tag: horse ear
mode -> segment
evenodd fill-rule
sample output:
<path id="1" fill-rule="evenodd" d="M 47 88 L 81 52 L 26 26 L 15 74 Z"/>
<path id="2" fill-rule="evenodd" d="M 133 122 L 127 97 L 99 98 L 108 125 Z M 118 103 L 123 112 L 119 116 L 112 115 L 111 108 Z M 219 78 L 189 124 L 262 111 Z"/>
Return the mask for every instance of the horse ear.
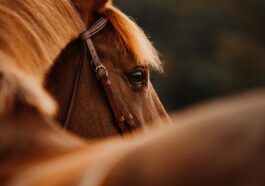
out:
<path id="1" fill-rule="evenodd" d="M 71 0 L 73 4 L 76 8 L 80 14 L 83 21 L 87 24 L 89 24 L 91 21 L 92 13 L 94 12 L 98 12 L 102 11 L 107 4 L 111 2 L 111 0 Z"/>
<path id="2" fill-rule="evenodd" d="M 107 4 L 111 2 L 111 0 L 72 0 L 72 2 L 79 11 L 87 10 L 88 11 L 99 11 L 105 7 L 106 5 Z"/>
<path id="3" fill-rule="evenodd" d="M 93 9 L 97 11 L 99 11 L 103 9 L 107 4 L 111 2 L 111 0 L 92 0 L 94 1 L 93 5 Z"/>

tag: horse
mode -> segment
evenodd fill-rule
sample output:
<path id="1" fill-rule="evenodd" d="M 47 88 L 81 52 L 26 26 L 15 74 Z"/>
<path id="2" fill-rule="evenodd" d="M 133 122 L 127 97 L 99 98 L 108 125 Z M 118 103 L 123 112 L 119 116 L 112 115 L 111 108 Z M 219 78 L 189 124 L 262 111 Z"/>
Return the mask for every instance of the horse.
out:
<path id="1" fill-rule="evenodd" d="M 2 0 L 0 7 L 0 44 L 0 72 L 1 84 L 0 95 L 1 100 L 0 125 L 0 182 L 4 185 L 143 185 L 214 185 L 243 185 L 264 185 L 264 133 L 265 109 L 264 90 L 262 90 L 200 106 L 176 114 L 173 122 L 179 125 L 166 125 L 162 120 L 163 127 L 150 130 L 144 132 L 138 131 L 134 135 L 126 134 L 123 139 L 119 136 L 91 142 L 63 130 L 56 122 L 53 117 L 56 111 L 56 105 L 43 86 L 46 74 L 56 57 L 65 46 L 76 38 L 85 29 L 81 19 L 75 19 L 77 14 L 69 0 L 45 0 L 41 2 L 37 0 Z M 86 1 L 91 3 L 91 7 L 101 7 L 105 1 Z M 59 20 L 64 23 L 64 33 L 57 31 L 62 28 L 57 24 Z"/>
<path id="2" fill-rule="evenodd" d="M 126 132 L 127 125 L 130 123 L 138 128 L 145 128 L 146 125 L 150 125 L 159 120 L 164 120 L 166 124 L 170 119 L 159 99 L 150 81 L 150 72 L 149 68 L 162 71 L 162 66 L 157 52 L 142 30 L 130 19 L 108 1 L 102 3 L 102 6 L 94 5 L 101 8 L 97 10 L 87 1 L 72 1 L 80 14 L 83 21 L 89 29 L 94 25 L 100 25 L 100 20 L 97 24 L 98 18 L 105 17 L 106 25 L 104 25 L 104 20 L 101 28 L 97 28 L 98 32 L 91 36 L 91 41 L 93 49 L 97 53 L 96 58 L 92 60 L 89 53 L 90 48 L 85 46 L 83 40 L 79 38 L 69 43 L 56 60 L 47 77 L 47 85 L 48 89 L 59 103 L 59 111 L 57 115 L 57 121 L 61 123 L 64 127 L 81 136 L 91 139 L 116 135 Z M 102 87 L 94 72 L 97 68 L 90 65 L 91 62 L 98 61 L 106 68 L 112 88 Z M 128 112 L 123 116 L 117 116 L 121 111 Z M 121 109 L 117 111 L 116 105 L 122 105 Z M 124 125 L 118 120 L 127 120 Z M 108 92 L 113 89 L 113 93 Z M 129 123 L 128 120 L 134 120 Z M 88 56 L 86 57 L 86 51 Z"/>

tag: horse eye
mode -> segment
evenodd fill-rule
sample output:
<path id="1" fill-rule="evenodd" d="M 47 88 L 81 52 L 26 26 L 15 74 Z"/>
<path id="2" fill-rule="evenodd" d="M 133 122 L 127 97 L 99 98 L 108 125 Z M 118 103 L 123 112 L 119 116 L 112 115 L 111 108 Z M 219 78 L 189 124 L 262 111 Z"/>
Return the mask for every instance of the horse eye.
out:
<path id="1" fill-rule="evenodd" d="M 145 73 L 139 70 L 138 71 L 134 71 L 134 72 L 128 74 L 128 80 L 133 84 L 142 84 L 146 82 L 146 77 Z"/>

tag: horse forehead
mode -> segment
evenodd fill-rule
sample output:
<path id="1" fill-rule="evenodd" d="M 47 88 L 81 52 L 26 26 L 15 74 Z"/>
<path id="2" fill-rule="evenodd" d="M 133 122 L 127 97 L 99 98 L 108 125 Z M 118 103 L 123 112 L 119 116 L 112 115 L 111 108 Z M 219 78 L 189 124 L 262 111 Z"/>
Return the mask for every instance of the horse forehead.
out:
<path id="1" fill-rule="evenodd" d="M 110 26 L 109 26 L 105 28 L 100 33 L 93 38 L 93 42 L 99 55 L 99 56 L 104 64 L 105 65 L 109 67 L 116 68 L 120 68 L 128 71 L 138 65 L 136 61 L 124 43 L 121 39 L 116 31 Z"/>

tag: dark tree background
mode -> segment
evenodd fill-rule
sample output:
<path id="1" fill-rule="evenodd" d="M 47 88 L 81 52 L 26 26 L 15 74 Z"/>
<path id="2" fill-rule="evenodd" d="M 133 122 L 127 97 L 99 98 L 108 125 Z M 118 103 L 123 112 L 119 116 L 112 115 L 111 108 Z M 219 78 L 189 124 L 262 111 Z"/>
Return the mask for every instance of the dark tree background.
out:
<path id="1" fill-rule="evenodd" d="M 153 83 L 163 103 L 168 110 L 178 109 L 188 105 L 214 97 L 232 94 L 251 89 L 264 86 L 265 84 L 265 0 L 259 0 L 182 0 L 117 0 L 113 2 L 128 15 L 134 18 L 136 21 L 150 37 L 160 52 L 165 65 L 165 74 L 152 73 L 152 79 Z"/>

